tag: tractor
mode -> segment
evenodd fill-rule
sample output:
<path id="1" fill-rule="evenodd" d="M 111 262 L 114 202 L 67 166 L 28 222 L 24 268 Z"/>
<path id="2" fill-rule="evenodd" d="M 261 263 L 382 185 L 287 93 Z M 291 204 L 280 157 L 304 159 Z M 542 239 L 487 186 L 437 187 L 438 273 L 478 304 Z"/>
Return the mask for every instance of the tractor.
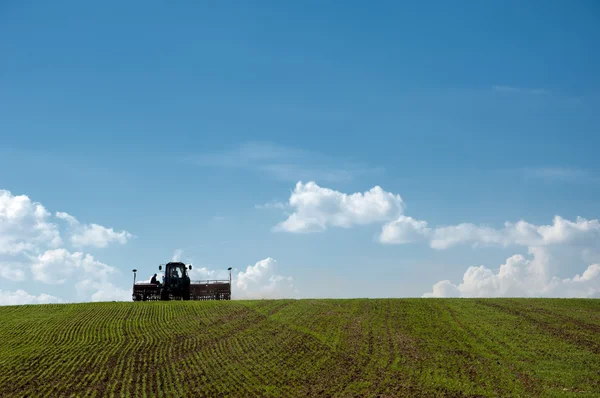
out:
<path id="1" fill-rule="evenodd" d="M 192 271 L 192 265 L 186 265 L 181 262 L 168 262 L 164 268 L 165 274 L 162 282 L 150 283 L 145 282 L 141 283 L 136 283 L 136 277 L 137 269 L 133 270 L 134 275 L 133 292 L 132 297 L 133 301 L 149 301 L 160 300 L 164 301 L 173 300 L 231 300 L 231 267 L 228 268 L 229 274 L 229 280 L 213 280 L 191 281 L 188 271 Z M 159 264 L 159 271 L 162 271 L 163 266 Z"/>

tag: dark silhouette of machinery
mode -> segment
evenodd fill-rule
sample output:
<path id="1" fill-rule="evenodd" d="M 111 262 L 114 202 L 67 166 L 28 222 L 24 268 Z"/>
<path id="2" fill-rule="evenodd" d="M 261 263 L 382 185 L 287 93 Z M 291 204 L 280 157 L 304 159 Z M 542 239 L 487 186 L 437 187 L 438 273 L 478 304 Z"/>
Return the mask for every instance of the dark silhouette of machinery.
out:
<path id="1" fill-rule="evenodd" d="M 136 283 L 136 277 L 137 269 L 133 270 L 134 275 L 133 292 L 132 297 L 133 301 L 165 300 L 231 300 L 231 267 L 228 268 L 229 274 L 229 280 L 213 280 L 191 281 L 188 271 L 191 271 L 192 265 L 187 266 L 181 262 L 170 262 L 165 265 L 165 274 L 162 282 L 158 281 L 155 283 Z M 160 265 L 158 270 L 162 270 L 162 265 Z"/>

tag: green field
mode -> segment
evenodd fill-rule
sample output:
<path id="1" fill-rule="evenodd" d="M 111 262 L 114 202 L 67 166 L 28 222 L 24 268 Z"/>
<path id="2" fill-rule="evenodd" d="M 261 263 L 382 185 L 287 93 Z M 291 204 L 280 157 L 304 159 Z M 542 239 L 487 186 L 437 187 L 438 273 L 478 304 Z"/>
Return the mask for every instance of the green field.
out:
<path id="1" fill-rule="evenodd" d="M 293 300 L 103 303 L 0 307 L 0 397 L 24 396 L 35 397 L 83 396 L 166 397 L 229 396 L 233 397 L 384 396 L 600 396 L 600 300 L 545 299 L 357 299 L 353 300 Z"/>

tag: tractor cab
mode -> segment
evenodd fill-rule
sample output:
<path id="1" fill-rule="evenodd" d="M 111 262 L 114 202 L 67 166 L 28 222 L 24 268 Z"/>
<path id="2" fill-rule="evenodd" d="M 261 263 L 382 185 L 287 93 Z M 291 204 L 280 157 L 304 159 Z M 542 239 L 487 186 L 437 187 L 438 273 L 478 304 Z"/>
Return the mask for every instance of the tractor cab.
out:
<path id="1" fill-rule="evenodd" d="M 172 262 L 165 265 L 165 284 L 170 285 L 178 285 L 187 280 L 189 281 L 189 276 L 187 271 L 187 267 L 182 263 L 174 263 Z M 161 270 L 162 266 L 159 266 L 159 270 Z"/>
<path id="2" fill-rule="evenodd" d="M 174 296 L 180 296 L 186 299 L 189 297 L 189 291 L 190 279 L 188 273 L 188 268 L 184 263 L 178 262 L 170 262 L 165 265 L 165 276 L 163 290 L 163 295 L 167 295 L 170 294 Z M 159 270 L 162 270 L 162 266 L 159 266 Z M 191 266 L 189 266 L 190 270 Z"/>

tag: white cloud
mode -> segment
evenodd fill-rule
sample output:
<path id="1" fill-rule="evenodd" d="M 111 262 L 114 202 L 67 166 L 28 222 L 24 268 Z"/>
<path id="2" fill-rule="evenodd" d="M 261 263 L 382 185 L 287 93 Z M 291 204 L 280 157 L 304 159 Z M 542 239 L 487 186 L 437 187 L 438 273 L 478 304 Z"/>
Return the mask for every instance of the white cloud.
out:
<path id="1" fill-rule="evenodd" d="M 96 286 L 98 290 L 92 294 L 91 299 L 92 302 L 115 301 L 132 301 L 132 291 L 127 289 L 122 289 L 112 284 L 104 284 L 99 286 Z"/>
<path id="2" fill-rule="evenodd" d="M 600 271 L 597 263 L 600 259 L 600 223 L 597 219 L 589 220 L 579 217 L 572 221 L 559 216 L 554 217 L 550 225 L 535 225 L 522 220 L 515 223 L 507 222 L 500 228 L 469 223 L 430 228 L 426 222 L 403 216 L 382 226 L 379 241 L 385 244 L 404 244 L 417 241 L 428 242 L 432 249 L 443 250 L 462 244 L 469 244 L 475 247 L 495 246 L 500 247 L 526 247 L 529 253 L 529 257 L 518 254 L 511 257 L 496 271 L 482 265 L 469 267 L 464 274 L 461 282 L 457 284 L 444 280 L 437 282 L 425 297 L 590 297 L 600 297 Z M 584 274 L 566 278 L 557 275 L 564 275 L 578 264 L 583 266 Z"/>
<path id="3" fill-rule="evenodd" d="M 83 225 L 73 216 L 65 212 L 57 212 L 56 217 L 65 221 L 70 225 L 72 230 L 71 235 L 71 243 L 76 247 L 82 247 L 89 246 L 99 248 L 105 248 L 111 243 L 116 243 L 125 244 L 134 236 L 132 234 L 126 231 L 117 232 L 112 228 L 108 228 L 94 223 Z"/>
<path id="4" fill-rule="evenodd" d="M 402 213 L 404 204 L 400 196 L 385 191 L 378 185 L 366 192 L 349 194 L 322 187 L 311 181 L 305 184 L 298 182 L 289 199 L 289 206 L 295 210 L 287 219 L 275 227 L 275 231 L 298 232 L 308 232 L 323 231 L 330 227 L 337 227 L 348 228 L 354 225 L 362 225 L 386 221 Z"/>
<path id="5" fill-rule="evenodd" d="M 497 272 L 483 266 L 470 266 L 464 274 L 462 281 L 456 285 L 447 280 L 441 281 L 434 285 L 431 292 L 424 294 L 423 297 L 563 297 L 600 298 L 600 264 L 589 265 L 581 275 L 578 274 L 571 278 L 560 278 L 552 275 L 552 270 L 560 266 L 553 257 L 547 248 L 538 247 L 529 249 L 529 258 L 522 255 L 515 255 L 509 258 L 502 264 Z"/>
<path id="6" fill-rule="evenodd" d="M 4 190 L 0 190 L 0 255 L 8 255 L 13 256 L 28 252 L 35 251 L 40 245 L 56 247 L 62 243 L 57 226 L 49 222 L 50 213 L 40 204 L 36 202 L 32 202 L 27 196 L 23 195 L 14 196 L 11 192 Z"/>
<path id="7" fill-rule="evenodd" d="M 363 193 L 346 194 L 332 189 L 321 187 L 312 181 L 305 184 L 300 181 L 296 185 L 286 205 L 276 202 L 256 207 L 262 208 L 277 207 L 286 207 L 292 210 L 287 219 L 275 226 L 273 230 L 298 233 L 324 231 L 330 227 L 349 228 L 353 226 L 377 223 L 383 223 L 379 237 L 380 244 L 403 244 L 421 241 L 427 241 L 432 248 L 440 250 L 463 244 L 470 244 L 474 246 L 539 246 L 563 244 L 587 244 L 600 238 L 600 223 L 597 219 L 591 220 L 579 217 L 572 221 L 556 215 L 550 225 L 535 225 L 522 220 L 515 223 L 507 222 L 500 228 L 470 223 L 463 223 L 448 226 L 430 227 L 426 221 L 416 219 L 403 214 L 404 203 L 400 195 L 384 191 L 379 185 Z"/>
<path id="8" fill-rule="evenodd" d="M 448 280 L 438 282 L 426 296 L 463 296 L 470 297 L 499 296 L 547 296 L 594 297 L 598 295 L 598 264 L 600 260 L 600 222 L 596 219 L 589 220 L 582 217 L 570 220 L 557 215 L 549 225 L 536 225 L 522 220 L 504 223 L 501 227 L 463 223 L 455 225 L 432 227 L 425 221 L 403 215 L 404 204 L 400 196 L 386 192 L 377 186 L 365 193 L 347 194 L 321 187 L 312 181 L 306 184 L 298 182 L 290 197 L 288 207 L 293 210 L 286 220 L 276 226 L 276 230 L 295 232 L 323 231 L 330 227 L 349 227 L 379 222 L 383 223 L 379 237 L 381 244 L 405 244 L 413 242 L 427 242 L 432 249 L 441 250 L 468 243 L 474 247 L 525 247 L 529 252 L 529 258 L 519 254 L 510 258 L 496 271 L 483 266 L 471 267 L 464 273 L 462 283 L 454 284 Z M 582 274 L 571 277 L 576 258 L 580 263 Z"/>
<path id="9" fill-rule="evenodd" d="M 442 280 L 433 285 L 432 292 L 423 294 L 423 297 L 432 297 L 441 298 L 460 297 L 460 291 L 457 286 L 453 284 L 448 280 Z"/>
<path id="10" fill-rule="evenodd" d="M 31 271 L 35 280 L 50 284 L 63 284 L 69 280 L 73 279 L 77 280 L 82 279 L 88 276 L 98 280 L 106 281 L 109 277 L 117 272 L 115 268 L 94 259 L 92 255 L 79 252 L 71 253 L 63 248 L 57 249 L 49 250 L 38 256 L 36 260 L 31 264 Z"/>
<path id="11" fill-rule="evenodd" d="M 491 227 L 485 226 L 479 226 L 469 223 L 462 223 L 457 225 L 437 228 L 435 228 L 430 238 L 430 246 L 435 249 L 446 249 L 459 244 L 467 243 L 471 243 L 475 246 L 482 245 L 501 245 L 505 243 L 501 232 Z"/>
<path id="12" fill-rule="evenodd" d="M 109 244 L 114 242 L 124 244 L 134 236 L 126 231 L 115 232 L 113 228 L 109 228 L 96 224 L 84 225 L 82 231 L 73 235 L 71 238 L 72 244 L 77 247 L 92 246 L 92 247 L 103 248 L 107 247 Z"/>
<path id="13" fill-rule="evenodd" d="M 25 282 L 30 274 L 33 281 L 49 284 L 62 284 L 72 286 L 78 286 L 86 280 L 91 280 L 96 291 L 87 290 L 93 300 L 109 299 L 123 296 L 126 291 L 113 285 L 110 278 L 120 273 L 117 269 L 97 260 L 91 255 L 78 251 L 72 252 L 61 246 L 63 243 L 58 226 L 49 221 L 51 215 L 41 203 L 34 202 L 24 195 L 16 196 L 5 190 L 0 190 L 0 277 L 15 282 Z M 133 236 L 126 231 L 116 232 L 112 229 L 96 224 L 83 225 L 73 216 L 65 212 L 56 212 L 56 218 L 66 222 L 71 236 L 70 240 L 74 247 L 85 246 L 105 247 L 112 242 L 125 243 Z M 32 296 L 20 289 L 15 292 L 3 292 L 3 300 L 17 303 L 55 301 L 59 299 L 48 295 Z"/>
<path id="14" fill-rule="evenodd" d="M 399 244 L 420 240 L 427 240 L 432 248 L 441 250 L 462 244 L 470 244 L 474 246 L 542 246 L 562 244 L 588 244 L 600 238 L 600 222 L 596 219 L 590 220 L 580 217 L 573 221 L 565 219 L 559 216 L 554 217 L 552 224 L 548 225 L 535 225 L 522 220 L 515 223 L 506 222 L 502 228 L 495 228 L 485 225 L 477 225 L 470 223 L 462 223 L 457 225 L 429 228 L 426 222 L 413 219 L 409 217 L 401 216 L 400 218 L 383 226 L 379 237 L 380 243 Z"/>
<path id="15" fill-rule="evenodd" d="M 76 284 L 76 288 L 80 296 L 88 296 L 91 292 L 91 301 L 94 302 L 117 301 L 132 301 L 132 289 L 122 289 L 107 281 L 99 282 L 96 280 L 86 279 L 81 281 Z"/>
<path id="16" fill-rule="evenodd" d="M 432 233 L 426 221 L 416 220 L 414 218 L 402 215 L 398 219 L 383 225 L 380 237 L 380 242 L 386 244 L 403 244 L 421 241 L 427 238 Z"/>
<path id="17" fill-rule="evenodd" d="M 600 236 L 600 222 L 596 220 L 589 220 L 579 217 L 574 221 L 567 220 L 559 216 L 555 216 L 551 225 L 543 225 L 537 226 L 521 220 L 516 223 L 506 222 L 503 229 L 495 229 L 491 227 L 465 223 L 450 227 L 436 228 L 431 243 L 432 248 L 443 249 L 462 243 L 509 246 L 509 245 L 532 246 L 540 246 L 562 244 L 586 243 Z"/>
<path id="18" fill-rule="evenodd" d="M 22 264 L 18 263 L 10 263 L 0 262 L 0 278 L 4 278 L 13 281 L 25 281 L 25 273 L 22 268 Z"/>
<path id="19" fill-rule="evenodd" d="M 428 229 L 427 223 L 407 218 L 401 218 L 382 227 L 380 238 L 381 243 L 405 243 L 417 240 L 427 241 L 433 249 L 441 250 L 462 244 L 470 244 L 474 247 L 492 246 L 507 247 L 527 247 L 529 257 L 518 254 L 511 257 L 496 271 L 482 265 L 469 267 L 464 274 L 461 282 L 457 285 L 447 280 L 439 281 L 425 297 L 597 297 L 600 293 L 600 281 L 597 264 L 587 265 L 582 262 L 592 259 L 598 261 L 600 246 L 600 221 L 578 217 L 574 220 L 568 220 L 556 215 L 552 223 L 547 225 L 535 225 L 522 220 L 515 223 L 506 222 L 502 228 L 467 223 Z M 577 263 L 588 268 L 584 273 L 570 278 L 559 277 L 573 268 Z"/>
<path id="20" fill-rule="evenodd" d="M 20 289 L 15 291 L 8 291 L 0 290 L 0 304 L 5 306 L 12 305 L 36 304 L 40 304 L 57 303 L 63 302 L 62 300 L 56 297 L 43 293 L 37 296 L 29 294 L 23 290 Z"/>
<path id="21" fill-rule="evenodd" d="M 234 279 L 232 289 L 232 294 L 235 298 L 246 299 L 279 298 L 291 298 L 297 292 L 293 284 L 293 278 L 276 274 L 276 261 L 269 257 L 258 262 L 254 266 L 248 265 L 245 271 L 240 271 Z"/>
<path id="22" fill-rule="evenodd" d="M 65 212 L 56 212 L 56 217 L 67 222 L 68 224 L 73 225 L 79 225 L 79 223 L 77 219 L 73 216 Z"/>

